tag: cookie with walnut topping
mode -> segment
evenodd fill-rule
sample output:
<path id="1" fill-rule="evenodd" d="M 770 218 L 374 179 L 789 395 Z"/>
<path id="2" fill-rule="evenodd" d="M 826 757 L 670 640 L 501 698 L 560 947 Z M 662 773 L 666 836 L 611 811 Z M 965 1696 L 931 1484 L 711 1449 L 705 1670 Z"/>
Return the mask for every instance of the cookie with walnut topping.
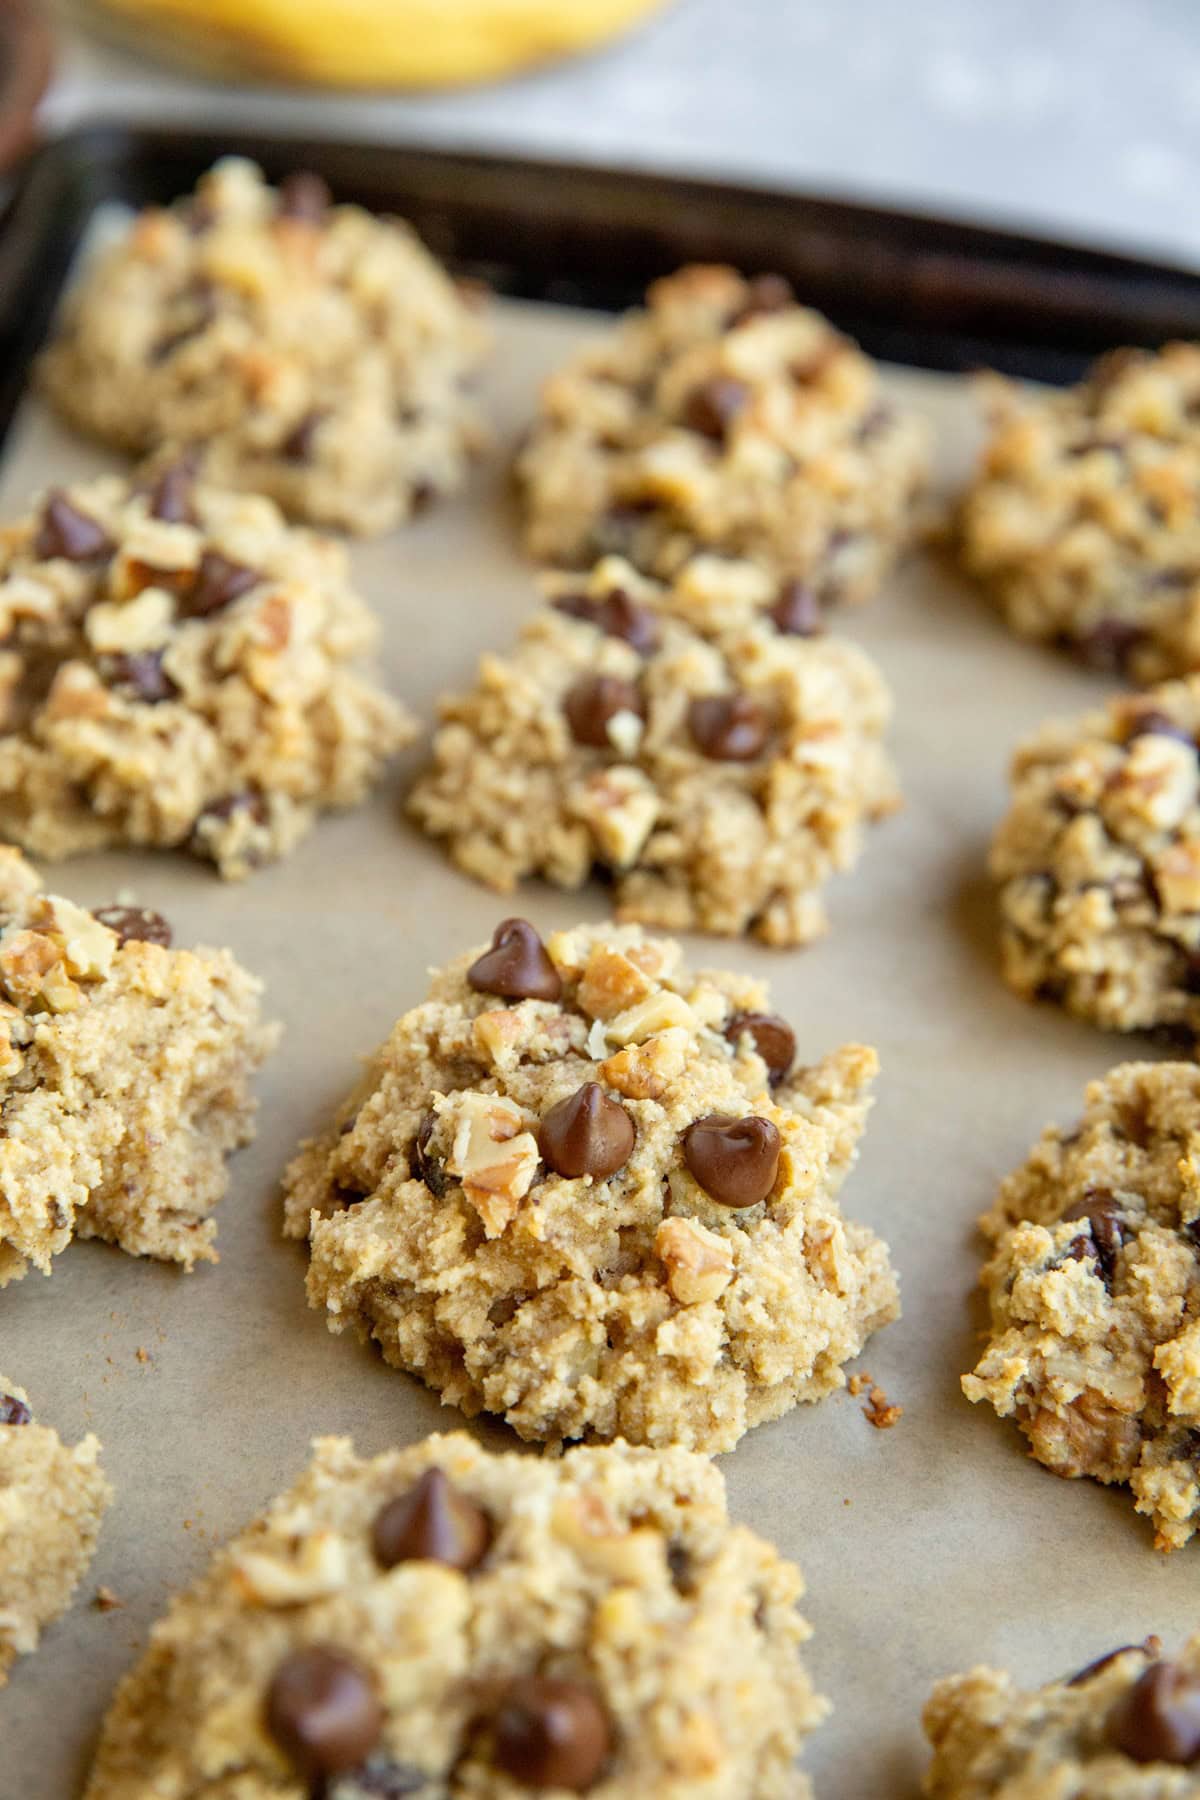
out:
<path id="1" fill-rule="evenodd" d="M 49 859 L 111 846 L 187 848 L 233 878 L 293 848 L 323 810 L 357 805 L 379 778 L 388 757 L 415 734 L 405 712 L 353 665 L 376 643 L 377 624 L 351 585 L 344 549 L 330 540 L 288 527 L 272 502 L 199 484 L 183 460 L 144 484 L 110 476 L 44 496 L 33 512 L 0 533 L 0 834 Z"/>
<path id="2" fill-rule="evenodd" d="M 528 1440 L 613 1439 L 729 1450 L 749 1427 L 844 1385 L 842 1366 L 898 1311 L 897 1288 L 882 1240 L 841 1214 L 836 1195 L 855 1161 L 877 1063 L 873 1050 L 851 1044 L 808 1067 L 795 1064 L 795 1035 L 751 978 L 687 968 L 679 944 L 616 925 L 556 933 L 544 943 L 528 922 L 504 921 L 487 949 L 462 957 L 435 976 L 428 1000 L 403 1016 L 328 1131 L 303 1147 L 286 1176 L 286 1231 L 310 1240 L 309 1298 L 337 1332 L 351 1327 L 466 1413 L 497 1412 Z"/>
<path id="3" fill-rule="evenodd" d="M 320 1439 L 302 1477 L 223 1550 L 155 1628 L 144 1656 L 120 1685 L 102 1731 L 84 1800 L 139 1800 L 148 1792 L 197 1797 L 232 1770 L 238 1800 L 398 1800 L 403 1794 L 450 1800 L 589 1793 L 596 1800 L 684 1800 L 704 1793 L 736 1800 L 810 1800 L 810 1786 L 793 1761 L 803 1739 L 826 1715 L 796 1652 L 810 1633 L 796 1606 L 804 1590 L 799 1570 L 746 1528 L 728 1521 L 723 1478 L 705 1458 L 677 1449 L 579 1448 L 556 1460 L 490 1454 L 460 1432 L 364 1460 L 345 1438 Z"/>
<path id="4" fill-rule="evenodd" d="M 1160 1549 L 1186 1544 L 1200 1522 L 1200 1071 L 1184 1063 L 1130 1063 L 1088 1087 L 1082 1119 L 1068 1131 L 1049 1127 L 1024 1166 L 1008 1178 L 981 1226 L 993 1249 L 981 1279 L 992 1309 L 988 1346 L 962 1387 L 971 1401 L 986 1401 L 1021 1427 L 1037 1459 L 1057 1474 L 1129 1485 L 1138 1511 L 1152 1519 Z"/>

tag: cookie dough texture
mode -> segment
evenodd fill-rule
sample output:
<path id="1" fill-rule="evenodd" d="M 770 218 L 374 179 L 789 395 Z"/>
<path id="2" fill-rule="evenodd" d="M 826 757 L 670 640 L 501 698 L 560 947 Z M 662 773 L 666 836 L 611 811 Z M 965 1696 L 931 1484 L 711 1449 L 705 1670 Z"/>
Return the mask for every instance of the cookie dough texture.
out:
<path id="1" fill-rule="evenodd" d="M 215 1260 L 213 1209 L 226 1189 L 225 1155 L 254 1135 L 250 1079 L 277 1040 L 277 1029 L 259 1021 L 260 984 L 224 949 L 176 950 L 119 934 L 67 899 L 43 892 L 36 874 L 14 850 L 0 846 L 0 1095 L 5 1129 L 0 1141 L 0 1287 L 35 1268 L 45 1273 L 73 1236 L 103 1238 L 129 1252 L 183 1264 Z"/>
<path id="2" fill-rule="evenodd" d="M 1095 666 L 1150 681 L 1200 668 L 1200 346 L 1176 342 L 1157 354 L 1125 350 L 1101 359 L 1083 384 L 1063 392 L 1032 395 L 1000 383 L 993 384 L 994 429 L 981 469 L 961 508 L 959 536 L 963 566 L 988 590 L 1013 629 L 1024 636 L 1065 646 Z"/>
<path id="3" fill-rule="evenodd" d="M 805 579 L 823 604 L 864 599 L 877 588 L 913 530 L 915 503 L 926 476 L 927 436 L 923 423 L 895 408 L 884 394 L 875 365 L 818 314 L 796 304 L 786 283 L 773 276 L 748 282 L 726 267 L 694 265 L 650 287 L 645 310 L 631 314 L 601 341 L 578 354 L 545 385 L 538 417 L 516 465 L 527 517 L 526 548 L 540 563 L 585 568 L 606 553 L 621 553 L 646 572 L 670 576 L 699 549 L 753 559 L 785 576 Z"/>
<path id="4" fill-rule="evenodd" d="M 150 1791 L 184 1800 L 226 1792 L 243 1800 L 307 1800 L 309 1788 L 268 1733 L 264 1719 L 268 1687 L 284 1656 L 312 1644 L 349 1650 L 374 1683 L 382 1708 L 381 1735 L 364 1763 L 328 1782 L 331 1800 L 413 1793 L 435 1800 L 515 1800 L 532 1790 L 493 1765 L 490 1719 L 510 1682 L 529 1674 L 584 1683 L 600 1698 L 609 1722 L 612 1752 L 588 1791 L 594 1800 L 807 1800 L 811 1788 L 793 1764 L 801 1739 L 824 1715 L 796 1653 L 809 1633 L 795 1606 L 803 1589 L 798 1570 L 753 1533 L 727 1520 L 723 1479 L 706 1459 L 678 1450 L 576 1449 L 558 1461 L 486 1453 L 463 1433 L 362 1460 L 344 1438 L 317 1441 L 313 1463 L 292 1489 L 228 1546 L 155 1629 L 145 1656 L 120 1686 L 102 1733 L 85 1800 L 139 1800 Z M 468 1572 L 428 1559 L 406 1560 L 384 1571 L 373 1552 L 373 1523 L 381 1510 L 435 1468 L 490 1521 L 491 1542 L 483 1562 Z"/>
<path id="5" fill-rule="evenodd" d="M 203 445 L 208 474 L 219 483 L 270 496 L 292 516 L 358 533 L 386 531 L 434 495 L 459 488 L 485 437 L 468 387 L 488 341 L 479 317 L 406 224 L 349 206 L 330 206 L 322 184 L 311 176 L 294 177 L 276 192 L 251 163 L 231 157 L 215 165 L 189 201 L 144 213 L 85 273 L 41 367 L 45 389 L 65 418 L 93 437 L 139 456 L 167 445 Z"/>
<path id="6" fill-rule="evenodd" d="M 113 1493 L 99 1466 L 100 1442 L 91 1434 L 73 1448 L 66 1447 L 53 1429 L 37 1422 L 30 1412 L 27 1394 L 0 1373 L 0 1637 L 0 1687 L 4 1686 L 16 1658 L 36 1650 L 41 1630 L 64 1612 L 93 1555 L 103 1515 Z"/>
<path id="7" fill-rule="evenodd" d="M 435 976 L 428 1001 L 403 1016 L 330 1130 L 304 1147 L 286 1177 L 286 1231 L 310 1239 L 309 1298 L 337 1332 L 351 1327 L 466 1413 L 500 1413 L 526 1439 L 610 1438 L 715 1451 L 730 1449 L 749 1427 L 844 1385 L 842 1367 L 900 1308 L 885 1245 L 868 1229 L 843 1218 L 835 1197 L 855 1161 L 877 1063 L 873 1050 L 850 1045 L 769 1085 L 769 1072 L 751 1037 L 729 1022 L 767 1005 L 763 986 L 744 976 L 688 970 L 677 943 L 647 938 L 636 926 L 558 932 L 547 940 L 562 998 L 507 1003 L 468 984 L 468 955 Z M 691 1124 L 712 1114 L 767 1120 L 783 1141 L 768 1197 L 753 1205 L 717 1204 L 686 1164 L 681 1138 Z M 627 1161 L 608 1178 L 564 1177 L 539 1162 L 539 1127 L 552 1107 L 592 1081 L 625 1111 L 637 1134 Z"/>
<path id="8" fill-rule="evenodd" d="M 1082 1119 L 1067 1131 L 1049 1127 L 1024 1166 L 1007 1179 L 981 1225 L 992 1249 L 981 1279 L 992 1311 L 988 1345 L 963 1386 L 969 1400 L 989 1402 L 1002 1417 L 1015 1418 L 1037 1459 L 1058 1475 L 1129 1484 L 1138 1511 L 1152 1519 L 1159 1548 L 1170 1550 L 1188 1542 L 1200 1519 L 1200 1069 L 1183 1062 L 1122 1065 L 1087 1089 Z"/>
<path id="9" fill-rule="evenodd" d="M 1084 718 L 1047 725 L 1020 747 L 1012 765 L 1012 804 L 991 845 L 990 869 L 999 886 L 1003 960 L 1006 978 L 1019 994 L 1056 1000 L 1078 1016 L 1111 1030 L 1168 1029 L 1191 1041 L 1200 1022 L 1200 676 L 1135 695 L 1123 695 Z"/>
<path id="10" fill-rule="evenodd" d="M 483 657 L 474 689 L 443 699 L 431 766 L 412 790 L 410 812 L 428 833 L 445 841 L 458 867 L 502 893 L 533 875 L 576 889 L 598 868 L 611 878 L 617 917 L 666 928 L 756 937 L 776 946 L 806 943 L 827 926 L 821 889 L 831 876 L 855 863 L 867 827 L 900 804 L 896 776 L 883 741 L 892 697 L 875 665 L 856 646 L 819 635 L 804 638 L 778 630 L 770 611 L 777 585 L 757 567 L 704 556 L 667 587 L 641 578 L 621 559 L 608 558 L 582 580 L 556 576 L 546 582 L 551 602 L 599 604 L 613 594 L 633 603 L 656 641 L 650 650 L 551 603 L 534 613 L 511 654 Z M 569 715 L 573 695 L 604 680 L 628 684 L 630 705 L 582 742 Z M 693 719 L 711 698 L 748 709 L 756 736 L 750 745 L 702 745 Z"/>
<path id="11" fill-rule="evenodd" d="M 331 540 L 288 527 L 271 501 L 193 483 L 187 463 L 176 463 L 147 486 L 112 476 L 44 496 L 30 514 L 0 534 L 0 834 L 50 859 L 113 846 L 187 847 L 233 878 L 293 848 L 322 810 L 355 806 L 379 778 L 386 759 L 414 734 L 408 716 L 353 664 L 376 643 L 377 624 L 350 584 L 344 550 Z"/>

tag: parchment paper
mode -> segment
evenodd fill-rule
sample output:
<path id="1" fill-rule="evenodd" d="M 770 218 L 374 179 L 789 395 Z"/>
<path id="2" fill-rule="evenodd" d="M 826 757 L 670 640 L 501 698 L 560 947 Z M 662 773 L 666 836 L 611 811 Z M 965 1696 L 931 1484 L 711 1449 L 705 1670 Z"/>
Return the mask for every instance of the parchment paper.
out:
<path id="1" fill-rule="evenodd" d="M 980 1260 L 972 1221 L 1048 1120 L 1075 1117 L 1084 1083 L 1124 1057 L 1155 1054 L 1016 1000 L 1000 984 L 983 859 L 1012 745 L 1046 715 L 1099 699 L 1104 683 L 1009 637 L 978 600 L 920 557 L 872 604 L 837 620 L 881 661 L 897 696 L 896 746 L 908 807 L 874 833 L 859 868 L 831 888 L 832 934 L 804 953 L 693 939 L 692 958 L 765 973 L 807 1059 L 846 1039 L 877 1044 L 883 1064 L 879 1101 L 843 1205 L 887 1236 L 902 1278 L 905 1318 L 871 1343 L 862 1362 L 905 1412 L 892 1431 L 875 1431 L 846 1393 L 752 1432 L 724 1462 L 733 1511 L 800 1561 L 809 1582 L 810 1668 L 837 1710 L 805 1753 L 821 1800 L 911 1800 L 924 1762 L 918 1714 L 935 1676 L 990 1660 L 1035 1683 L 1155 1629 L 1171 1644 L 1200 1622 L 1200 1547 L 1160 1558 L 1125 1492 L 1059 1481 L 1026 1459 L 1020 1434 L 959 1394 L 981 1319 L 972 1295 Z M 398 797 L 418 749 L 367 809 L 323 822 L 292 858 L 234 887 L 181 855 L 87 857 L 53 870 L 52 885 L 90 905 L 128 889 L 172 920 L 178 942 L 226 943 L 267 981 L 269 1011 L 286 1022 L 286 1041 L 262 1080 L 259 1139 L 236 1159 L 220 1219 L 220 1265 L 186 1276 L 92 1243 L 72 1246 L 47 1280 L 33 1274 L 0 1295 L 0 1363 L 67 1438 L 96 1429 L 118 1496 L 77 1603 L 0 1692 L 0 1797 L 59 1800 L 76 1793 L 107 1697 L 173 1590 L 195 1577 L 215 1547 L 296 1476 L 314 1433 L 351 1432 L 364 1453 L 462 1423 L 457 1414 L 305 1306 L 303 1249 L 280 1238 L 277 1180 L 298 1139 L 319 1124 L 400 1012 L 423 997 L 426 969 L 486 936 L 513 906 L 462 878 L 399 816 Z M 428 722 L 439 690 L 468 681 L 482 649 L 507 645 L 534 592 L 518 554 L 498 456 L 468 493 L 388 540 L 354 549 L 357 577 L 384 620 L 386 680 Z M 506 441 L 528 416 L 535 383 L 594 322 L 559 310 L 505 306 L 490 395 Z M 105 465 L 28 407 L 0 478 L 0 510 L 18 509 L 31 489 Z M 964 384 L 898 372 L 895 391 L 936 418 L 945 480 L 965 474 L 977 430 Z M 542 930 L 604 913 L 600 888 L 572 897 L 531 886 L 517 904 Z M 121 1597 L 122 1610 L 101 1614 L 90 1604 L 100 1583 Z M 492 1445 L 517 1443 L 501 1424 L 475 1424 Z"/>

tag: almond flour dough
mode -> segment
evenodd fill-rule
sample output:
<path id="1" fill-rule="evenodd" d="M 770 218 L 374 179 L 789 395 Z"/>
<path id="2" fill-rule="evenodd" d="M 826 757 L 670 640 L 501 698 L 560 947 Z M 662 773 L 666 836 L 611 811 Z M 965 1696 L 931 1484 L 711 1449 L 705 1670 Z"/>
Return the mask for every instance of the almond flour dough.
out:
<path id="1" fill-rule="evenodd" d="M 981 1226 L 993 1249 L 981 1279 L 992 1309 L 989 1345 L 962 1386 L 969 1400 L 990 1402 L 1002 1417 L 1015 1417 L 1036 1458 L 1056 1474 L 1130 1485 L 1138 1511 L 1152 1519 L 1159 1549 L 1185 1545 L 1200 1522 L 1200 1069 L 1185 1063 L 1130 1063 L 1088 1086 L 1082 1119 L 1068 1131 L 1049 1127 L 1024 1166 L 1006 1180 Z"/>
<path id="2" fill-rule="evenodd" d="M 825 1714 L 796 1653 L 810 1632 L 795 1608 L 803 1589 L 799 1571 L 749 1530 L 728 1522 L 722 1478 L 705 1459 L 680 1450 L 576 1449 L 558 1461 L 488 1453 L 462 1433 L 362 1460 L 344 1438 L 319 1439 L 310 1469 L 227 1547 L 154 1630 L 147 1653 L 120 1686 L 102 1733 L 85 1800 L 199 1799 L 220 1794 L 236 1800 L 374 1800 L 413 1794 L 421 1800 L 515 1800 L 536 1790 L 622 1800 L 807 1800 L 812 1790 L 793 1762 L 801 1740 Z"/>
<path id="3" fill-rule="evenodd" d="M 195 484 L 189 464 L 177 461 L 145 485 L 111 476 L 43 497 L 32 513 L 0 534 L 0 833 L 46 859 L 117 845 L 187 847 L 233 878 L 291 849 L 323 809 L 355 806 L 378 779 L 387 758 L 415 734 L 404 711 L 351 665 L 376 642 L 377 624 L 350 584 L 344 549 L 330 540 L 288 527 L 271 501 Z"/>
<path id="4" fill-rule="evenodd" d="M 73 1236 L 103 1238 L 129 1252 L 191 1266 L 215 1259 L 213 1209 L 226 1189 L 225 1155 L 254 1136 L 250 1078 L 277 1042 L 278 1028 L 259 1021 L 260 984 L 225 950 L 170 950 L 170 928 L 158 914 L 117 905 L 92 915 L 60 896 L 42 892 L 38 876 L 15 850 L 0 848 L 0 1288 L 35 1267 L 45 1273 Z"/>
<path id="5" fill-rule="evenodd" d="M 896 776 L 882 740 L 891 712 L 891 697 L 875 665 L 854 645 L 824 637 L 802 597 L 752 565 L 704 556 L 667 587 L 639 577 L 626 562 L 609 557 L 584 578 L 555 575 L 546 584 L 549 603 L 533 615 L 510 656 L 485 655 L 474 690 L 443 699 L 431 766 L 412 790 L 410 812 L 467 873 L 504 893 L 532 874 L 575 889 L 597 868 L 612 876 L 617 917 L 672 929 L 753 935 L 774 946 L 807 943 L 826 928 L 820 888 L 859 857 L 865 827 L 900 805 Z"/>
<path id="6" fill-rule="evenodd" d="M 1080 719 L 1047 725 L 1019 748 L 1012 767 L 1012 805 L 993 842 L 989 867 L 1000 888 L 1004 973 L 1010 984 L 1024 996 L 1054 999 L 1076 1014 L 1111 1030 L 1166 1029 L 1191 1044 L 1200 1021 L 1200 676 L 1122 697 Z"/>
<path id="7" fill-rule="evenodd" d="M 68 1450 L 54 1430 L 34 1420 L 26 1392 L 0 1373 L 0 1687 L 4 1686 L 16 1658 L 36 1650 L 41 1629 L 64 1612 L 93 1555 L 103 1515 L 111 1501 L 112 1491 L 99 1466 L 100 1443 L 93 1434 Z"/>
<path id="8" fill-rule="evenodd" d="M 539 415 L 516 465 L 527 516 L 526 547 L 538 562 L 585 569 L 606 553 L 619 553 L 647 572 L 671 577 L 699 549 L 750 558 L 784 577 L 803 579 L 821 606 L 866 598 L 877 588 L 910 535 L 929 460 L 926 426 L 885 400 L 875 365 L 820 315 L 797 305 L 787 283 L 774 276 L 747 281 L 728 268 L 695 265 L 651 286 L 645 311 L 632 313 L 601 341 L 577 354 L 544 388 Z"/>
<path id="9" fill-rule="evenodd" d="M 273 191 L 253 163 L 227 157 L 202 179 L 194 196 L 167 210 L 149 209 L 84 275 L 42 364 L 43 386 L 64 417 L 86 433 L 136 455 L 171 446 L 202 446 L 208 475 L 218 483 L 270 496 L 292 516 L 358 533 L 387 531 L 433 496 L 457 489 L 486 437 L 468 387 L 488 341 L 477 313 L 402 220 L 376 218 L 355 206 L 332 206 L 319 178 L 300 174 Z"/>
<path id="10" fill-rule="evenodd" d="M 869 1229 L 843 1219 L 835 1197 L 855 1161 L 878 1060 L 872 1050 L 851 1044 L 810 1067 L 793 1067 L 795 1039 L 758 982 L 734 974 L 689 971 L 678 944 L 615 925 L 556 933 L 544 944 L 525 921 L 505 921 L 488 951 L 463 956 L 433 978 L 429 1000 L 402 1017 L 330 1129 L 303 1147 L 286 1176 L 286 1232 L 310 1238 L 309 1298 L 337 1332 L 351 1327 L 466 1413 L 498 1412 L 526 1439 L 610 1438 L 715 1451 L 730 1449 L 750 1426 L 844 1386 L 842 1367 L 900 1308 L 886 1247 Z"/>
<path id="11" fill-rule="evenodd" d="M 964 499 L 959 520 L 960 553 L 966 570 L 986 587 L 1016 633 L 1066 647 L 1094 666 L 1148 681 L 1200 669 L 1200 346 L 1175 342 L 1157 354 L 1123 350 L 1100 359 L 1085 382 L 1068 391 L 1033 395 L 997 381 L 990 386 L 995 426 L 980 472 Z"/>

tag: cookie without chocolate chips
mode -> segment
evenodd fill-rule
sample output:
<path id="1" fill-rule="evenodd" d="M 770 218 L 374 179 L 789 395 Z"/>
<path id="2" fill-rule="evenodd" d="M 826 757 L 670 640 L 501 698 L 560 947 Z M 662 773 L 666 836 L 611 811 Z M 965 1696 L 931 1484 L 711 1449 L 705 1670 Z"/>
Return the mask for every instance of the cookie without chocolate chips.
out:
<path id="1" fill-rule="evenodd" d="M 1057 1000 L 1073 1013 L 1112 1030 L 1168 1029 L 1191 1041 L 1200 1027 L 1200 685 L 1200 676 L 1121 698 L 1082 718 L 1046 726 L 1018 749 L 1012 768 L 1012 805 L 993 842 L 989 865 L 999 887 L 1005 979 L 1022 995 Z"/>
<path id="2" fill-rule="evenodd" d="M 320 179 L 296 175 L 275 191 L 251 163 L 229 157 L 202 179 L 194 197 L 166 210 L 149 209 L 84 274 L 42 364 L 43 385 L 61 413 L 84 432 L 136 455 L 179 446 L 202 446 L 208 476 L 217 483 L 269 496 L 294 517 L 363 534 L 388 530 L 433 496 L 459 488 L 486 435 L 468 388 L 488 342 L 478 315 L 405 223 L 332 204 Z"/>
<path id="3" fill-rule="evenodd" d="M 992 385 L 996 425 L 979 474 L 963 501 L 959 520 L 960 552 L 965 569 L 988 589 L 1016 633 L 1064 646 L 1094 666 L 1149 681 L 1200 669 L 1200 346 L 1176 342 L 1157 354 L 1123 350 L 1100 359 L 1085 382 L 1064 392 L 1030 396 L 1004 383 Z"/>
<path id="4" fill-rule="evenodd" d="M 993 1251 L 981 1277 L 991 1307 L 990 1341 L 962 1388 L 972 1401 L 987 1400 L 1002 1416 L 1015 1418 L 1037 1459 L 1057 1474 L 1130 1485 L 1138 1511 L 1150 1517 L 1161 1549 L 1183 1546 L 1200 1524 L 1200 1070 L 1192 1063 L 1124 1064 L 1088 1087 L 1082 1119 L 1068 1131 L 1049 1127 L 1024 1166 L 1004 1181 L 994 1207 L 980 1222 Z"/>
<path id="5" fill-rule="evenodd" d="M 54 1430 L 34 1420 L 27 1394 L 0 1373 L 0 1617 L 0 1687 L 4 1686 L 16 1657 L 35 1651 L 42 1629 L 65 1611 L 94 1552 L 101 1521 L 113 1493 L 99 1466 L 99 1441 L 91 1434 L 70 1450 Z"/>
<path id="6" fill-rule="evenodd" d="M 129 1252 L 183 1264 L 215 1260 L 213 1210 L 226 1188 L 225 1156 L 254 1135 L 250 1080 L 278 1039 L 278 1030 L 259 1021 L 260 984 L 224 949 L 170 950 L 170 927 L 158 913 L 117 905 L 90 913 L 60 896 L 43 892 L 37 875 L 16 851 L 0 845 L 0 1093 L 6 1130 L 0 1138 L 0 1287 L 26 1273 L 30 1265 L 45 1273 L 73 1236 L 103 1238 Z"/>
<path id="7" fill-rule="evenodd" d="M 597 867 L 612 878 L 617 916 L 670 929 L 753 935 L 774 946 L 805 943 L 825 930 L 823 884 L 858 858 L 866 826 L 899 806 L 897 781 L 883 741 L 892 701 L 877 667 L 854 645 L 825 637 L 794 595 L 753 565 L 707 557 L 696 560 L 668 587 L 641 577 L 620 559 L 608 558 L 585 578 L 547 577 L 547 598 L 507 657 L 484 656 L 474 690 L 443 699 L 431 766 L 412 790 L 409 810 L 464 871 L 504 893 L 532 874 L 574 889 Z"/>
<path id="8" fill-rule="evenodd" d="M 526 921 L 504 921 L 489 948 L 461 958 L 435 977 L 428 1000 L 402 1017 L 330 1130 L 303 1147 L 286 1176 L 286 1231 L 310 1241 L 309 1296 L 336 1332 L 351 1327 L 466 1413 L 497 1412 L 527 1439 L 610 1438 L 715 1451 L 730 1449 L 750 1426 L 843 1385 L 842 1365 L 900 1310 L 886 1247 L 869 1229 L 843 1219 L 835 1196 L 855 1160 L 877 1063 L 874 1051 L 852 1044 L 810 1067 L 794 1067 L 795 1039 L 758 982 L 731 974 L 689 971 L 678 944 L 616 925 L 558 933 L 544 943 Z"/>
<path id="9" fill-rule="evenodd" d="M 352 665 L 375 644 L 377 624 L 350 585 L 344 549 L 330 540 L 287 527 L 272 502 L 195 483 L 188 463 L 179 461 L 145 485 L 112 476 L 50 494 L 0 539 L 0 833 L 47 859 L 110 846 L 186 847 L 234 878 L 294 847 L 322 810 L 357 805 L 379 777 L 387 758 L 415 734 L 407 714 Z"/>
<path id="10" fill-rule="evenodd" d="M 651 286 L 645 310 L 631 314 L 602 341 L 576 355 L 544 388 L 539 415 L 516 465 L 527 516 L 526 547 L 539 563 L 585 568 L 607 553 L 619 553 L 648 573 L 672 577 L 693 553 L 706 550 L 752 559 L 782 578 L 802 579 L 819 605 L 864 599 L 877 588 L 911 533 L 928 456 L 926 427 L 885 399 L 874 363 L 818 314 L 798 306 L 786 282 L 774 276 L 747 281 L 726 267 L 693 266 Z"/>
<path id="11" fill-rule="evenodd" d="M 923 1787 L 930 1800 L 1137 1800 L 1193 1800 L 1200 1791 L 1200 1637 L 1193 1637 L 1175 1659 L 1161 1658 L 1158 1639 L 1114 1650 L 1071 1676 L 1032 1690 L 1019 1690 L 1007 1673 L 984 1667 L 939 1681 L 924 1712 L 924 1725 L 934 1753 Z"/>
<path id="12" fill-rule="evenodd" d="M 235 1538 L 154 1630 L 146 1654 L 120 1686 L 102 1733 L 84 1800 L 140 1800 L 149 1790 L 187 1800 L 212 1792 L 217 1772 L 234 1770 L 238 1800 L 364 1800 L 413 1794 L 449 1799 L 588 1792 L 596 1800 L 684 1800 L 701 1793 L 736 1800 L 810 1800 L 810 1786 L 793 1762 L 802 1739 L 825 1716 L 796 1652 L 810 1633 L 796 1607 L 803 1590 L 799 1571 L 749 1530 L 728 1522 L 723 1479 L 706 1459 L 677 1449 L 577 1448 L 558 1461 L 488 1453 L 462 1433 L 360 1460 L 346 1439 L 319 1439 L 311 1467 L 262 1517 Z"/>

